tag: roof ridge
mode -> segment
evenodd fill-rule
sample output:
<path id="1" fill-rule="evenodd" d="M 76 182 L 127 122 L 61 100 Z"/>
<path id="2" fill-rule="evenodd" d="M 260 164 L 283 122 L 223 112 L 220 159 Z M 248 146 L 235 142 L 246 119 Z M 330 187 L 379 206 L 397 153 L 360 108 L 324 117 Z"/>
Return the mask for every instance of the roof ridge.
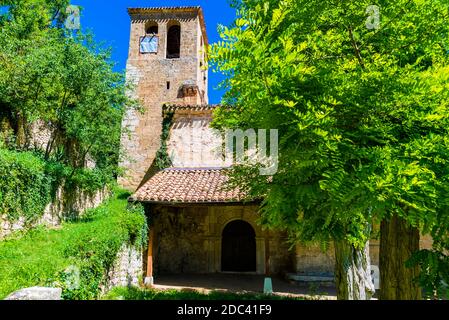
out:
<path id="1" fill-rule="evenodd" d="M 199 5 L 195 5 L 197 6 L 144 6 L 132 7 L 128 7 L 128 9 L 182 9 L 199 8 L 197 9 L 203 8 Z"/>
<path id="2" fill-rule="evenodd" d="M 229 167 L 169 167 L 171 168 L 166 168 L 161 171 L 204 171 L 211 170 L 209 171 L 216 170 L 214 171 L 221 170 L 227 170 L 231 168 Z"/>

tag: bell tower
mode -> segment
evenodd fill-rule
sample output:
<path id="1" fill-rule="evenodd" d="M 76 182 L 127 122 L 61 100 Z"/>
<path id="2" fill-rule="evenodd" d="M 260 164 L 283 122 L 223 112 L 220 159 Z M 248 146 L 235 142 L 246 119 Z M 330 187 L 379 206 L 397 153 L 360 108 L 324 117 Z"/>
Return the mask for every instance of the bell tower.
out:
<path id="1" fill-rule="evenodd" d="M 160 146 L 160 137 L 162 130 L 162 108 L 163 104 L 182 105 L 208 105 L 208 73 L 206 69 L 206 58 L 208 43 L 203 13 L 201 7 L 152 7 L 150 8 L 129 8 L 128 12 L 131 19 L 131 27 L 129 49 L 126 71 L 127 82 L 133 85 L 131 96 L 139 100 L 143 108 L 143 113 L 131 111 L 126 114 L 122 124 L 122 134 L 121 145 L 126 157 L 120 164 L 126 169 L 125 176 L 119 179 L 119 185 L 134 191 L 145 181 Z"/>

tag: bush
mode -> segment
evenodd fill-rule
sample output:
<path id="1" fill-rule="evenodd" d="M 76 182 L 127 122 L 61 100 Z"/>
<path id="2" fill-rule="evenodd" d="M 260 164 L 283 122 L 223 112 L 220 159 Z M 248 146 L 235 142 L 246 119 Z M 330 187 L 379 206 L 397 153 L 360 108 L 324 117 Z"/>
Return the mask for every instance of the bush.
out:
<path id="1" fill-rule="evenodd" d="M 46 160 L 39 153 L 11 151 L 6 149 L 0 148 L 0 215 L 6 214 L 8 221 L 15 221 L 21 217 L 25 218 L 26 222 L 33 222 L 43 215 L 46 205 L 50 203 L 54 197 L 58 188 L 62 185 L 66 192 L 83 191 L 92 195 L 97 191 L 113 183 L 114 179 L 112 174 L 109 170 L 80 168 L 75 169 L 56 161 Z"/>
<path id="2" fill-rule="evenodd" d="M 24 217 L 27 222 L 35 220 L 43 214 L 45 207 L 50 201 L 51 187 L 52 179 L 46 173 L 46 163 L 40 158 L 30 152 L 19 152 L 0 149 L 0 214 L 6 214 L 8 219 L 12 221 L 16 220 L 20 217 Z"/>
<path id="3" fill-rule="evenodd" d="M 79 271 L 79 282 L 76 287 L 70 289 L 71 283 L 66 281 L 68 273 L 64 271 L 59 272 L 58 277 L 60 286 L 63 287 L 63 295 L 64 299 L 78 300 L 93 299 L 97 298 L 100 293 L 100 286 L 104 284 L 105 276 L 112 266 L 121 247 L 125 244 L 132 245 L 140 249 L 146 241 L 147 227 L 146 218 L 144 214 L 143 207 L 140 205 L 123 208 L 123 204 L 126 200 L 120 202 L 116 199 L 105 206 L 94 209 L 90 215 L 93 219 L 86 228 L 81 228 L 65 247 L 63 253 L 65 257 L 74 261 L 75 269 Z"/>
<path id="4" fill-rule="evenodd" d="M 73 168 L 56 161 L 50 161 L 52 160 L 46 162 L 46 173 L 51 178 L 53 185 L 53 192 L 60 186 L 63 185 L 66 191 L 72 191 L 77 190 L 86 192 L 92 194 L 110 184 L 114 181 L 114 173 L 107 169 L 102 169 L 96 168 L 92 169 L 86 168 Z"/>

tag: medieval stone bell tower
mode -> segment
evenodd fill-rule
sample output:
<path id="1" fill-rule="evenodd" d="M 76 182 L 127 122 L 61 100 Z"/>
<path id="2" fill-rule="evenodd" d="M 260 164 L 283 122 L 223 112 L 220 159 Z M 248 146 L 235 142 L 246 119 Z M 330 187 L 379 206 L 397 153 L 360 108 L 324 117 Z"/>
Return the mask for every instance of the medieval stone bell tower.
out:
<path id="1" fill-rule="evenodd" d="M 208 105 L 208 74 L 205 67 L 208 42 L 202 9 L 198 7 L 159 7 L 155 8 L 129 8 L 128 12 L 131 18 L 131 26 L 129 50 L 127 65 L 127 81 L 134 85 L 132 96 L 139 99 L 144 108 L 144 114 L 133 111 L 126 115 L 122 125 L 123 129 L 121 145 L 127 157 L 121 164 L 127 171 L 125 176 L 119 180 L 119 184 L 129 189 L 135 190 L 144 182 L 160 145 L 160 137 L 162 129 L 162 108 L 163 104 L 178 105 Z"/>

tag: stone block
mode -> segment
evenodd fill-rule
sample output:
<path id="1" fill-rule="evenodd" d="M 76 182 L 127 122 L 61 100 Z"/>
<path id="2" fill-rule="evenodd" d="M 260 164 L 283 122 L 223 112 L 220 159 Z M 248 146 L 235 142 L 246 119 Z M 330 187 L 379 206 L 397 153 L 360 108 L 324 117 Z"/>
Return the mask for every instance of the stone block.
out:
<path id="1" fill-rule="evenodd" d="M 30 287 L 32 288 L 27 288 L 19 290 L 9 295 L 5 300 L 61 300 L 62 292 L 62 288 L 34 287 Z"/>

